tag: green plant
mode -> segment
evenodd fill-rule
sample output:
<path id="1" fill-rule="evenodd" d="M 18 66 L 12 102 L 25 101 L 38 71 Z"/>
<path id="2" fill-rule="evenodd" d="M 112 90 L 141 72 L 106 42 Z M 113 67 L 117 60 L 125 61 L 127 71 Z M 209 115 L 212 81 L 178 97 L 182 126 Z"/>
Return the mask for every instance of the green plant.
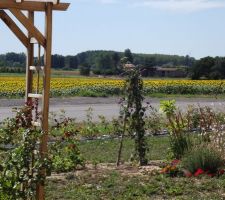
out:
<path id="1" fill-rule="evenodd" d="M 151 134 L 152 135 L 158 135 L 166 125 L 165 126 L 165 121 L 162 114 L 158 112 L 159 111 L 155 108 L 151 106 L 150 105 L 148 110 L 149 114 L 145 117 L 145 126 L 146 130 L 148 130 Z"/>
<path id="2" fill-rule="evenodd" d="M 75 169 L 79 165 L 84 166 L 84 161 L 80 154 L 80 151 L 78 147 L 77 140 L 76 135 L 77 137 L 77 132 L 70 131 L 66 130 L 66 125 L 64 121 L 63 124 L 63 129 L 61 130 L 65 131 L 61 134 L 61 139 L 57 138 L 55 142 L 54 143 L 50 145 L 50 154 L 52 157 L 52 167 L 54 171 L 59 172 L 67 172 Z"/>
<path id="3" fill-rule="evenodd" d="M 1 137 L 0 143 L 4 148 L 1 149 L 1 155 L 4 154 L 4 156 L 1 156 L 0 167 L 0 194 L 1 194 L 9 199 L 30 199 L 35 196 L 36 190 L 37 185 L 44 184 L 46 176 L 51 173 L 51 163 L 47 156 L 45 158 L 41 157 L 38 147 L 38 144 L 42 135 L 41 131 L 39 131 L 32 127 L 31 121 L 32 119 L 31 112 L 33 108 L 32 105 L 29 105 L 17 110 L 16 118 L 7 120 L 7 121 L 3 126 L 2 132 L 4 133 Z M 46 173 L 42 173 L 44 169 Z"/>
<path id="4" fill-rule="evenodd" d="M 113 122 L 108 121 L 105 116 L 101 115 L 99 115 L 98 118 L 99 122 L 96 123 L 96 128 L 98 131 L 96 132 L 100 135 L 107 135 L 114 134 L 114 129 L 115 131 L 114 127 L 115 129 Z"/>
<path id="5" fill-rule="evenodd" d="M 80 131 L 82 136 L 86 136 L 85 137 L 93 139 L 93 138 L 97 136 L 98 130 L 96 126 L 96 123 L 93 122 L 93 108 L 89 107 L 86 112 L 87 112 L 86 115 L 86 121 L 83 121 L 83 125 L 81 130 Z"/>
<path id="6" fill-rule="evenodd" d="M 118 157 L 117 165 L 119 164 L 120 160 L 121 153 L 123 145 L 123 140 L 125 133 L 125 131 L 129 131 L 128 132 L 133 139 L 134 137 L 135 145 L 135 149 L 134 154 L 132 158 L 132 160 L 138 160 L 141 166 L 142 165 L 146 165 L 148 161 L 147 162 L 146 156 L 146 152 L 148 149 L 145 138 L 145 122 L 144 120 L 146 108 L 143 105 L 144 96 L 143 95 L 143 81 L 141 77 L 141 74 L 139 66 L 134 67 L 126 69 L 126 73 L 128 74 L 124 87 L 124 93 L 125 97 L 122 102 L 121 105 L 121 117 L 124 119 L 123 126 L 122 136 L 119 150 Z"/>
<path id="7" fill-rule="evenodd" d="M 178 159 L 179 159 L 191 148 L 192 144 L 189 133 L 187 131 L 187 119 L 182 115 L 181 111 L 177 111 L 177 109 L 175 105 L 175 100 L 170 100 L 172 101 L 161 101 L 160 104 L 160 108 L 166 115 L 168 122 L 168 126 L 170 133 L 170 149 L 172 152 L 174 157 Z"/>
<path id="8" fill-rule="evenodd" d="M 224 161 L 222 157 L 222 154 L 215 149 L 213 148 L 215 147 L 205 144 L 201 144 L 201 145 L 194 147 L 191 151 L 184 155 L 184 156 L 182 160 L 182 164 L 183 168 L 188 170 L 192 173 L 196 172 L 199 169 L 201 169 L 207 172 L 212 173 L 216 173 L 220 167 L 221 167 L 224 165 Z"/>

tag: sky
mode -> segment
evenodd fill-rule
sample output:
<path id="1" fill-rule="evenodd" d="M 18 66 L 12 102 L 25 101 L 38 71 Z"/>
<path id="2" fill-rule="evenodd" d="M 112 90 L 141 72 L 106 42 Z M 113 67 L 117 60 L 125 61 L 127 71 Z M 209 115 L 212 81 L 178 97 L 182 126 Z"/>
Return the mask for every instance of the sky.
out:
<path id="1" fill-rule="evenodd" d="M 209 56 L 225 56 L 225 0 L 60 0 L 71 3 L 69 10 L 65 12 L 55 12 L 53 20 L 53 54 L 72 55 L 88 50 L 108 50 L 123 51 L 129 47 L 133 53 L 155 53 L 175 55 L 189 55 L 198 58 Z M 0 20 L 0 53 L 12 52 L 25 52 L 24 48 L 17 39 Z M 41 12 L 36 15 L 35 25 L 43 31 L 44 18 Z"/>

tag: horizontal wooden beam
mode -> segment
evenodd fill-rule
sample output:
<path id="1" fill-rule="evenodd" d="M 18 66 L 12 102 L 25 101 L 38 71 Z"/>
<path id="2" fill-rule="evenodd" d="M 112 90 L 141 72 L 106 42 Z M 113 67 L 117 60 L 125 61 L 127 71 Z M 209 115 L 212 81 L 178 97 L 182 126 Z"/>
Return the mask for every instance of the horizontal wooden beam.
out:
<path id="1" fill-rule="evenodd" d="M 15 0 L 0 0 L 0 9 L 15 9 L 31 11 L 45 11 L 46 7 L 46 3 L 42 2 L 25 2 L 25 1 L 20 3 L 16 3 Z M 52 8 L 54 9 L 52 10 L 65 11 L 68 9 L 68 8 L 70 4 L 71 3 L 60 3 L 58 4 L 54 4 Z"/>
<path id="2" fill-rule="evenodd" d="M 4 10 L 0 10 L 0 19 L 2 19 L 2 20 L 9 28 L 17 37 L 22 43 L 25 47 L 28 47 L 29 41 L 29 39 L 28 38 L 16 24 Z"/>
<path id="3" fill-rule="evenodd" d="M 22 11 L 15 9 L 9 9 L 11 13 L 15 16 L 33 37 L 35 37 L 39 44 L 41 44 L 45 49 L 46 45 L 46 40 L 42 33 L 36 28 L 28 18 L 24 15 Z"/>
<path id="4" fill-rule="evenodd" d="M 24 2 L 40 2 L 49 3 L 58 4 L 59 2 L 59 0 L 17 0 L 15 1 L 19 3 Z"/>

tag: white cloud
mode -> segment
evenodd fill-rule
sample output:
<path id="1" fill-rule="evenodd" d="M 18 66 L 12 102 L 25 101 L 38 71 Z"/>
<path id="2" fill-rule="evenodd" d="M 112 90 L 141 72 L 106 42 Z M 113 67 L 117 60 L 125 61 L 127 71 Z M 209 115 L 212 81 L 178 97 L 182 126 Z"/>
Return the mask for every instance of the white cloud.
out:
<path id="1" fill-rule="evenodd" d="M 225 0 L 138 0 L 140 1 L 133 0 L 133 5 L 135 6 L 150 7 L 154 9 L 159 9 L 171 11 L 186 12 L 192 12 L 210 9 L 225 8 Z"/>

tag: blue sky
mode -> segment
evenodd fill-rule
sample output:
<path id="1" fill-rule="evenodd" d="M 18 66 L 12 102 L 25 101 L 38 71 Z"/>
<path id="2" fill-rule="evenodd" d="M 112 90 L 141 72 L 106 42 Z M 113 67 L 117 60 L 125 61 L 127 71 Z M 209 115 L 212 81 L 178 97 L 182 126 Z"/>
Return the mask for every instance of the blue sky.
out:
<path id="1" fill-rule="evenodd" d="M 73 55 L 86 50 L 111 50 L 124 51 L 124 49 L 129 48 L 136 53 L 156 53 L 184 55 L 188 54 L 197 58 L 208 56 L 225 56 L 225 0 L 69 0 L 65 0 L 65 2 L 70 2 L 72 7 L 66 12 L 55 12 L 54 16 L 53 53 L 68 55 Z M 13 51 L 18 52 L 25 52 L 24 48 L 10 31 L 6 27 L 3 23 L 0 23 L 0 53 Z M 36 17 L 36 25 L 43 30 L 42 24 L 45 19 L 39 13 Z"/>

